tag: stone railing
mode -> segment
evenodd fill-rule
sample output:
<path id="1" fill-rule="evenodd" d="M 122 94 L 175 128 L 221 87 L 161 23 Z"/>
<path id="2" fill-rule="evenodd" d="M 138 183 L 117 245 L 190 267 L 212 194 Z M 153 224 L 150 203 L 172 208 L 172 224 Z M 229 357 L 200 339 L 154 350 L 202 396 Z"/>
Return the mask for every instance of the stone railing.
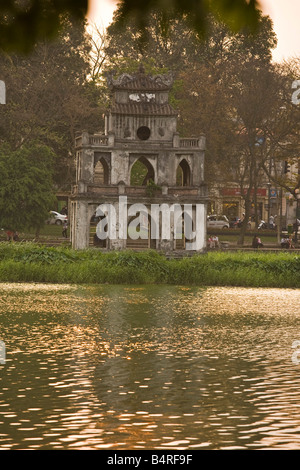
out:
<path id="1" fill-rule="evenodd" d="M 205 147 L 205 139 L 204 137 L 201 137 L 197 138 L 180 138 L 179 141 L 179 147 L 182 148 L 201 148 L 201 149 Z"/>
<path id="2" fill-rule="evenodd" d="M 191 187 L 187 186 L 173 187 L 168 188 L 168 192 L 166 193 L 170 196 L 177 197 L 197 197 L 206 197 L 207 195 L 207 186 L 203 184 L 198 187 Z"/>
<path id="3" fill-rule="evenodd" d="M 105 135 L 97 134 L 90 134 L 86 132 L 83 132 L 82 134 L 75 137 L 75 147 L 80 148 L 78 147 L 87 146 L 108 146 L 108 145 L 113 143 L 113 139 L 111 138 L 110 137 L 111 143 L 109 140 L 109 136 Z"/>
<path id="4" fill-rule="evenodd" d="M 118 188 L 117 186 L 101 185 L 102 186 L 90 184 L 87 187 L 87 192 L 90 193 L 101 194 L 107 196 L 112 195 L 118 195 L 119 193 Z"/>
<path id="5" fill-rule="evenodd" d="M 190 198 L 207 197 L 207 187 L 204 183 L 198 187 L 188 187 L 190 186 L 182 187 L 169 187 L 165 186 L 156 189 L 153 192 L 149 191 L 149 187 L 145 186 L 108 185 L 101 185 L 83 182 L 79 180 L 78 184 L 72 187 L 72 194 L 88 193 L 101 194 L 106 196 L 125 195 L 131 197 L 163 197 L 180 198 L 184 197 L 190 199 Z"/>
<path id="6" fill-rule="evenodd" d="M 108 145 L 108 136 L 104 135 L 100 135 L 94 134 L 89 137 L 89 142 L 91 145 L 95 145 L 106 146 Z"/>
<path id="7" fill-rule="evenodd" d="M 78 148 L 84 146 L 114 146 L 115 142 L 115 138 L 114 133 L 109 133 L 109 135 L 95 134 L 91 134 L 84 132 L 75 138 L 75 146 Z M 205 150 L 205 137 L 203 136 L 198 137 L 194 138 L 180 138 L 178 134 L 176 133 L 173 138 L 173 147 L 181 148 L 186 149 L 196 149 Z M 128 142 L 125 138 L 124 140 L 118 139 L 118 143 L 124 143 L 126 146 L 130 143 L 131 146 L 138 145 L 139 147 L 140 142 L 136 141 L 132 141 Z M 154 146 L 160 145 L 161 146 L 168 146 L 170 141 L 151 141 L 151 145 Z"/>

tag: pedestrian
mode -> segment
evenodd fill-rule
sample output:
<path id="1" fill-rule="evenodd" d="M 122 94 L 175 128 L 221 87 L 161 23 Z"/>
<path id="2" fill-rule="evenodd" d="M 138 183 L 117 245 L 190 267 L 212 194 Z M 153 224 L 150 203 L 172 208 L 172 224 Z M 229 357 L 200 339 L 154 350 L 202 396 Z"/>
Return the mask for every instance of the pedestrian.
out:
<path id="1" fill-rule="evenodd" d="M 254 235 L 252 242 L 252 247 L 254 248 L 258 248 L 263 247 L 263 243 L 262 243 L 260 238 L 256 235 Z"/>
<path id="2" fill-rule="evenodd" d="M 289 239 L 284 237 L 282 238 L 281 239 L 281 248 L 290 248 L 290 246 Z"/>
<path id="3" fill-rule="evenodd" d="M 68 226 L 67 221 L 65 221 L 63 222 L 63 226 L 62 233 L 63 237 L 67 238 L 67 230 Z"/>
<path id="4" fill-rule="evenodd" d="M 7 239 L 7 241 L 9 241 L 13 240 L 14 231 L 13 231 L 9 229 L 9 230 L 6 231 Z"/>
<path id="5" fill-rule="evenodd" d="M 68 210 L 67 206 L 64 206 L 61 211 L 61 214 L 66 215 L 68 215 Z"/>

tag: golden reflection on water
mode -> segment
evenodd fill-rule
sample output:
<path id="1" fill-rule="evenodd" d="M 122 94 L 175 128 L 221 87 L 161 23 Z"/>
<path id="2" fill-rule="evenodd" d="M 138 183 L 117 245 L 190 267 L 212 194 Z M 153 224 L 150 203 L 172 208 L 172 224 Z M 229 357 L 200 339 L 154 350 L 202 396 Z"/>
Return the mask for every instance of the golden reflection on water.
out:
<path id="1" fill-rule="evenodd" d="M 0 337 L 7 346 L 7 362 L 0 366 L 0 449 L 258 449 L 271 448 L 300 449 L 300 432 L 299 367 L 291 361 L 293 339 L 300 339 L 300 290 L 221 288 L 206 288 L 151 286 L 82 286 L 30 284 L 0 284 Z"/>
<path id="2" fill-rule="evenodd" d="M 219 288 L 207 289 L 202 298 L 203 301 L 208 308 L 215 307 L 215 314 L 221 314 L 224 312 L 230 312 L 231 314 L 252 312 L 260 314 L 294 314 L 299 311 L 300 301 L 300 290 L 273 289 L 241 288 Z M 217 306 L 215 300 L 218 299 Z"/>
<path id="3" fill-rule="evenodd" d="M 69 290 L 76 290 L 76 286 L 68 284 L 54 284 L 32 283 L 7 283 L 1 282 L 0 285 L 0 291 L 23 291 L 21 292 L 28 291 L 61 291 L 66 289 Z"/>

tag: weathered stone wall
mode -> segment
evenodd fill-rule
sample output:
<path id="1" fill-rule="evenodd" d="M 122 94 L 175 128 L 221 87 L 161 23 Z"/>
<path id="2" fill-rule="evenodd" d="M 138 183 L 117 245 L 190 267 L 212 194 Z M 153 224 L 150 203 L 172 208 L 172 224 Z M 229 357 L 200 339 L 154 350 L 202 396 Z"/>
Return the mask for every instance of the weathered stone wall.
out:
<path id="1" fill-rule="evenodd" d="M 164 142 L 168 141 L 172 142 L 174 132 L 176 132 L 176 117 L 158 116 L 134 116 L 118 115 L 112 114 L 109 119 L 109 124 L 108 131 L 114 131 L 116 139 L 137 140 L 137 132 L 140 127 L 145 126 L 149 128 L 151 132 L 148 140 L 150 141 Z"/>

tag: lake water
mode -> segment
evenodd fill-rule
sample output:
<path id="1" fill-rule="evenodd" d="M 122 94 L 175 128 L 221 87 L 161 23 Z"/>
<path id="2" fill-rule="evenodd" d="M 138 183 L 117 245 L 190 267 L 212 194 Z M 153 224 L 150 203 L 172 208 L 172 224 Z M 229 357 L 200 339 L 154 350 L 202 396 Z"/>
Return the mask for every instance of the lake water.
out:
<path id="1" fill-rule="evenodd" d="M 27 284 L 0 284 L 0 338 L 6 347 L 6 360 L 0 367 L 0 449 L 110 449 L 119 450 L 160 449 L 195 450 L 206 449 L 300 449 L 300 366 L 294 341 L 300 341 L 300 290 L 224 288 L 200 288 L 153 286 L 63 286 Z"/>

